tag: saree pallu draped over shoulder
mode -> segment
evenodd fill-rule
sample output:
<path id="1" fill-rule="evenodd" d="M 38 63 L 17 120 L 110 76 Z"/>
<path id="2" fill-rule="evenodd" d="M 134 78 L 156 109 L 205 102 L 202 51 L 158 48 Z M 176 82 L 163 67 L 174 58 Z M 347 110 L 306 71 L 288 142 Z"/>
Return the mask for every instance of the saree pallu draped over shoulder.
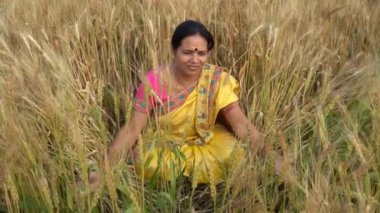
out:
<path id="1" fill-rule="evenodd" d="M 159 175 L 168 180 L 181 174 L 192 178 L 193 185 L 200 183 L 216 184 L 222 182 L 226 177 L 228 170 L 242 161 L 243 157 L 243 151 L 233 135 L 223 125 L 216 122 L 219 111 L 231 104 L 238 101 L 239 89 L 238 82 L 221 67 L 210 64 L 206 64 L 196 85 L 189 88 L 173 96 L 169 95 L 167 83 L 161 81 L 163 73 L 150 71 L 147 75 L 147 81 L 140 84 L 135 96 L 134 105 L 135 110 L 153 114 L 157 111 L 156 130 L 143 136 L 143 150 L 140 150 L 140 158 L 137 163 L 137 167 L 142 177 L 149 179 L 155 175 Z"/>

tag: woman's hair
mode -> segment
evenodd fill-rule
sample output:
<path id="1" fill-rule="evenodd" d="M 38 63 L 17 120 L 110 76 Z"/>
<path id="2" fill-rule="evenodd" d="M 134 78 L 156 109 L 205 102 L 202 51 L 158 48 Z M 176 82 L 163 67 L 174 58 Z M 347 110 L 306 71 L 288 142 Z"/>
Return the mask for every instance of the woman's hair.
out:
<path id="1" fill-rule="evenodd" d="M 191 20 L 186 20 L 177 26 L 172 36 L 171 44 L 173 49 L 174 50 L 175 50 L 181 45 L 181 41 L 186 37 L 198 34 L 204 38 L 207 42 L 208 46 L 208 50 L 212 50 L 214 46 L 214 40 L 212 35 L 206 28 L 203 24 L 197 21 Z"/>

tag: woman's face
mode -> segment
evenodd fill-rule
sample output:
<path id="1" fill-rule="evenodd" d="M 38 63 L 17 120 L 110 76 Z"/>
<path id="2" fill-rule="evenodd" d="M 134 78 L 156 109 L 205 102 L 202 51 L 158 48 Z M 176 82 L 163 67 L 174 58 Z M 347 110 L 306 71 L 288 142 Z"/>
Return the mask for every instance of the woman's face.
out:
<path id="1" fill-rule="evenodd" d="M 198 34 L 186 37 L 181 41 L 181 45 L 174 51 L 174 62 L 176 71 L 187 76 L 198 76 L 202 70 L 203 66 L 208 60 L 209 54 L 207 41 L 201 36 Z"/>

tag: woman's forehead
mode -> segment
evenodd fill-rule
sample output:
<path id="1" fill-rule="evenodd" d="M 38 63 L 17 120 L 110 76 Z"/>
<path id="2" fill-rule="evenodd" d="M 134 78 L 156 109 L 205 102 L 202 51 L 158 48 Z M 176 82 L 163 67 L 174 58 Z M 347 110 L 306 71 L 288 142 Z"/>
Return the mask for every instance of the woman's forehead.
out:
<path id="1" fill-rule="evenodd" d="M 187 49 L 195 51 L 202 51 L 207 50 L 207 46 L 208 46 L 206 39 L 199 35 L 191 35 L 193 36 L 188 36 L 184 38 L 181 42 L 181 43 L 180 47 L 183 49 Z"/>

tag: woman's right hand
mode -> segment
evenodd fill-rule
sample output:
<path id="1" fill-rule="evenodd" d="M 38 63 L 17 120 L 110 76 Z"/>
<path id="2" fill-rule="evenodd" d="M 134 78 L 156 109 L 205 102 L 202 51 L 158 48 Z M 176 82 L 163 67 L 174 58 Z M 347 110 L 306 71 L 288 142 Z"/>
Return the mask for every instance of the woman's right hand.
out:
<path id="1" fill-rule="evenodd" d="M 101 178 L 100 177 L 100 173 L 99 175 L 98 171 L 91 171 L 89 174 L 89 183 L 92 191 L 94 191 L 99 187 Z"/>

